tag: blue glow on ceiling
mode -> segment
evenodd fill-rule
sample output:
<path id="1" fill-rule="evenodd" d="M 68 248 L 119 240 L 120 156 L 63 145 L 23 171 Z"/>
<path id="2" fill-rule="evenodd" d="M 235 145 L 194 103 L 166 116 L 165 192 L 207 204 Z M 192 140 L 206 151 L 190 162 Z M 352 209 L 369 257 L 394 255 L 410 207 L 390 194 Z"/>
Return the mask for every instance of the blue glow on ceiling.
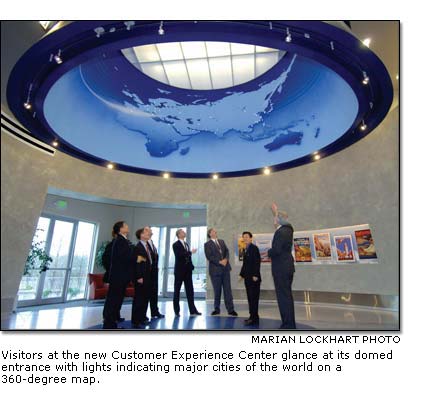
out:
<path id="1" fill-rule="evenodd" d="M 323 148 L 339 139 L 353 124 L 359 109 L 357 98 L 350 86 L 336 72 L 317 62 L 293 53 L 287 53 L 272 69 L 253 81 L 227 89 L 207 91 L 184 90 L 166 85 L 152 79 L 137 70 L 122 56 L 91 59 L 73 68 L 60 77 L 50 89 L 45 99 L 43 109 L 45 117 L 50 126 L 62 139 L 82 151 L 112 162 L 143 169 L 188 173 L 202 173 L 243 171 L 293 161 Z"/>

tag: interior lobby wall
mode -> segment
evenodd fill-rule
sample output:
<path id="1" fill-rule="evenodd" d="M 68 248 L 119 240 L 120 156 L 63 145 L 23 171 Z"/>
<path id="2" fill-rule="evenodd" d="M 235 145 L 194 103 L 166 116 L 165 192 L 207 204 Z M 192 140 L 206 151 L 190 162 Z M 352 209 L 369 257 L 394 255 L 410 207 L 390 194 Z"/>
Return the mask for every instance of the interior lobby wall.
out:
<path id="1" fill-rule="evenodd" d="M 216 227 L 220 237 L 224 239 L 233 255 L 233 239 L 235 234 L 247 229 L 255 233 L 269 232 L 273 230 L 270 209 L 272 200 L 287 211 L 295 230 L 319 229 L 368 223 L 372 228 L 380 264 L 301 266 L 297 267 L 293 286 L 294 290 L 303 290 L 398 295 L 399 257 L 399 175 L 398 154 L 399 148 L 398 107 L 390 112 L 382 123 L 367 137 L 342 151 L 313 163 L 268 175 L 213 180 L 197 179 L 166 179 L 111 170 L 83 162 L 59 152 L 52 158 L 24 144 L 2 131 L 1 139 L 2 253 L 1 259 L 2 279 L 2 310 L 10 310 L 17 291 L 37 220 L 43 208 L 48 186 L 96 196 L 130 201 L 178 204 L 207 204 L 207 225 Z M 269 266 L 262 266 L 263 290 L 274 289 Z M 233 287 L 243 292 L 241 285 L 237 283 L 239 268 L 234 266 L 232 273 Z"/>

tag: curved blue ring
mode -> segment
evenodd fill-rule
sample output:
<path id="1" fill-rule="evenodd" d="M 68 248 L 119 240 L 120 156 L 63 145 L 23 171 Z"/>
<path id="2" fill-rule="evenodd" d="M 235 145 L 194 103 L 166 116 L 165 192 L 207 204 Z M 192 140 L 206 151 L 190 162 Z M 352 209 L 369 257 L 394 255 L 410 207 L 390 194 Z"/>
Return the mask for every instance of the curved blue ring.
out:
<path id="1" fill-rule="evenodd" d="M 7 88 L 7 99 L 11 110 L 19 121 L 38 139 L 49 144 L 58 137 L 46 121 L 43 111 L 44 100 L 50 88 L 66 72 L 85 61 L 106 52 L 114 52 L 123 48 L 152 43 L 192 40 L 221 41 L 253 44 L 285 50 L 310 58 L 328 67 L 341 76 L 352 88 L 359 102 L 359 111 L 351 127 L 336 141 L 320 150 L 322 158 L 344 149 L 368 134 L 384 119 L 390 108 L 393 98 L 393 90 L 390 77 L 382 61 L 369 49 L 350 33 L 323 22 L 315 21 L 273 21 L 272 31 L 267 21 L 166 21 L 167 33 L 163 36 L 158 35 L 158 21 L 137 21 L 131 30 L 127 30 L 122 21 L 77 21 L 69 24 L 55 32 L 48 34 L 25 53 L 16 64 L 10 76 Z M 60 150 L 72 156 L 102 166 L 109 162 L 87 153 L 61 140 Z M 312 162 L 314 157 L 308 155 L 291 161 L 271 166 L 274 171 L 286 169 Z M 116 163 L 115 169 L 130 172 L 160 176 L 163 171 L 138 168 Z M 221 173 L 220 177 L 233 177 L 259 174 L 263 172 L 262 168 L 247 170 Z M 210 178 L 210 173 L 183 173 L 172 173 L 172 177 L 189 178 Z M 96 37 L 93 29 L 102 25 L 107 33 L 113 26 L 116 32 Z M 29 112 L 23 107 L 31 84 L 31 89 L 33 109 Z M 56 53 L 60 48 L 64 63 L 60 65 L 50 61 L 51 55 Z M 292 40 L 289 44 L 283 40 L 287 28 L 291 31 Z M 368 85 L 362 85 L 364 70 L 371 80 Z M 363 120 L 367 125 L 367 130 L 361 131 L 358 127 Z"/>

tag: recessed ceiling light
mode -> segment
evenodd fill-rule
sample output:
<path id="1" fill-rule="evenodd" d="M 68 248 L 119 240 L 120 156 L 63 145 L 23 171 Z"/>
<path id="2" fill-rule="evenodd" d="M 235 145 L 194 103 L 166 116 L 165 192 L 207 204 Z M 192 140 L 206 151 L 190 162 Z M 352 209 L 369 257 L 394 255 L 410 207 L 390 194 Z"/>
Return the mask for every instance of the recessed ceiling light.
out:
<path id="1" fill-rule="evenodd" d="M 114 167 L 112 163 L 108 163 L 110 164 L 107 164 L 107 168 L 109 169 L 113 169 Z"/>
<path id="2" fill-rule="evenodd" d="M 218 179 L 218 175 L 216 174 L 214 174 L 212 178 L 215 180 L 217 180 Z"/>
<path id="3" fill-rule="evenodd" d="M 265 167 L 263 171 L 264 174 L 266 175 L 270 175 L 271 171 L 270 168 L 266 167 Z"/>
<path id="4" fill-rule="evenodd" d="M 170 176 L 170 174 L 168 173 L 164 173 L 163 176 L 163 178 L 168 179 Z"/>
<path id="5" fill-rule="evenodd" d="M 322 157 L 318 154 L 316 154 L 314 157 L 315 160 L 318 160 Z"/>
<path id="6" fill-rule="evenodd" d="M 370 47 L 371 39 L 372 38 L 367 38 L 363 40 L 363 44 L 367 47 L 369 48 Z"/>
<path id="7" fill-rule="evenodd" d="M 360 130 L 365 131 L 367 127 L 367 126 L 364 122 L 363 120 L 362 123 L 360 126 Z"/>
<path id="8" fill-rule="evenodd" d="M 59 144 L 57 140 L 54 140 L 52 143 L 52 144 L 54 147 L 58 147 Z"/>
<path id="9" fill-rule="evenodd" d="M 32 107 L 31 103 L 29 103 L 28 101 L 23 104 L 25 109 L 30 110 Z"/>

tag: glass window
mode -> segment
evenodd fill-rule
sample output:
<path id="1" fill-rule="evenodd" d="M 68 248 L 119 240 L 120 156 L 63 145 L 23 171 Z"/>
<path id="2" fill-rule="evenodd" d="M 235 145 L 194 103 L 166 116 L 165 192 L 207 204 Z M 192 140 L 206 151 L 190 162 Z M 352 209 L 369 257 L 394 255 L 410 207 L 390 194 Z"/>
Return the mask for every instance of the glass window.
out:
<path id="1" fill-rule="evenodd" d="M 78 226 L 77 235 L 75 244 L 70 276 L 67 293 L 67 300 L 84 299 L 87 279 L 87 274 L 89 270 L 91 258 L 93 239 L 95 231 L 95 224 L 83 222 L 79 221 Z"/>
<path id="2" fill-rule="evenodd" d="M 40 273 L 37 269 L 31 271 L 26 275 L 23 276 L 21 280 L 18 292 L 18 301 L 27 300 L 32 300 L 36 298 L 38 286 L 40 278 Z M 47 237 L 51 220 L 50 218 L 40 217 L 38 221 L 37 227 L 33 238 L 32 245 L 38 245 L 40 248 L 45 249 Z"/>

